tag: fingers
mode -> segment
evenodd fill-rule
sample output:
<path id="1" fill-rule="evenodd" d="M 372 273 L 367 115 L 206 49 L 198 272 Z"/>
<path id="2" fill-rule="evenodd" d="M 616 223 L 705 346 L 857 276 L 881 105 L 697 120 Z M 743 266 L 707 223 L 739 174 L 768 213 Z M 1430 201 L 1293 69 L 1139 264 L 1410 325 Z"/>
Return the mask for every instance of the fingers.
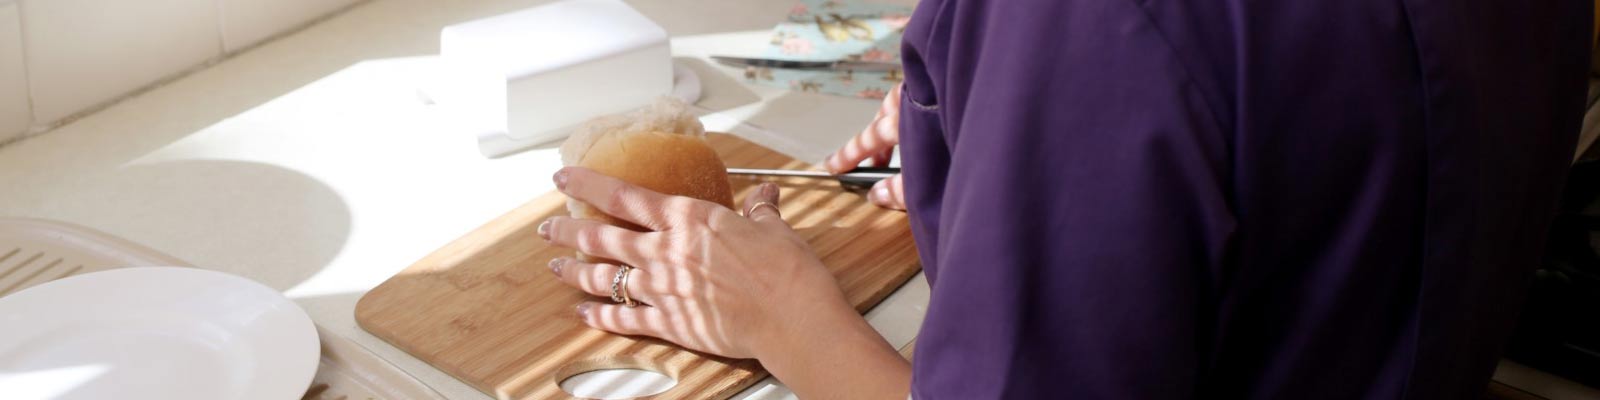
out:
<path id="1" fill-rule="evenodd" d="M 824 166 L 831 172 L 836 174 L 846 172 L 857 167 L 860 162 L 879 153 L 891 149 L 898 144 L 898 116 L 879 114 L 877 118 L 861 133 L 825 161 Z"/>
<path id="2" fill-rule="evenodd" d="M 648 306 L 629 307 L 615 304 L 604 304 L 596 302 L 585 302 L 577 305 L 576 311 L 580 320 L 594 328 L 625 335 L 642 335 L 656 337 L 664 337 L 669 328 L 669 322 L 664 314 L 659 308 Z"/>
<path id="3" fill-rule="evenodd" d="M 644 233 L 637 232 L 592 220 L 563 217 L 553 217 L 541 223 L 537 229 L 538 234 L 547 241 L 560 246 L 571 248 L 590 255 L 617 260 L 627 263 L 642 263 L 647 261 L 643 249 L 650 244 Z"/>
<path id="4" fill-rule="evenodd" d="M 772 183 L 762 183 L 758 188 L 750 193 L 744 201 L 743 206 L 743 213 L 747 218 L 759 223 L 776 223 L 788 226 L 782 219 L 780 210 L 778 209 L 779 199 L 779 191 L 777 185 Z"/>
<path id="5" fill-rule="evenodd" d="M 897 86 L 885 99 L 872 123 L 852 140 L 825 161 L 824 165 L 831 173 L 838 174 L 854 169 L 863 160 L 891 151 L 898 144 L 899 102 L 899 90 Z"/>
<path id="6" fill-rule="evenodd" d="M 897 210 L 906 210 L 905 204 L 903 182 L 901 174 L 897 174 L 875 184 L 868 196 L 872 203 L 881 207 Z"/>
<path id="7" fill-rule="evenodd" d="M 890 149 L 874 155 L 871 158 L 871 165 L 875 167 L 888 167 L 892 159 L 894 152 L 892 148 Z"/>
<path id="8" fill-rule="evenodd" d="M 681 214 L 691 213 L 695 207 L 705 207 L 704 202 L 687 201 L 639 187 L 585 168 L 575 167 L 566 167 L 557 172 L 553 178 L 558 189 L 573 198 L 591 205 L 610 215 L 626 220 L 655 231 L 666 230 L 670 224 L 668 217 L 674 213 Z"/>
<path id="9" fill-rule="evenodd" d="M 562 282 L 592 295 L 610 298 L 612 294 L 612 283 L 620 267 L 616 265 L 604 263 L 585 263 L 569 257 L 560 257 L 551 260 L 549 266 L 551 270 Z M 653 304 L 657 294 L 652 288 L 653 277 L 644 269 L 635 268 L 627 274 L 627 285 L 618 289 L 625 290 L 628 298 L 642 303 Z"/>

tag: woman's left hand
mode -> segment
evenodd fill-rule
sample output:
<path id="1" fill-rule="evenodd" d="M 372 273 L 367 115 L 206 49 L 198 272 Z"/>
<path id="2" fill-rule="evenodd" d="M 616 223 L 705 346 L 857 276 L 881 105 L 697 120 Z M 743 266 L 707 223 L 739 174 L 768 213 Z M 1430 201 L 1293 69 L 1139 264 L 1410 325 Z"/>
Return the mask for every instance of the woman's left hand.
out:
<path id="1" fill-rule="evenodd" d="M 633 266 L 626 288 L 630 297 L 644 303 L 636 307 L 587 301 L 576 306 L 579 317 L 591 327 L 622 334 L 658 337 L 692 349 L 733 358 L 762 358 L 764 353 L 793 347 L 783 339 L 786 332 L 799 332 L 844 313 L 858 319 L 833 278 L 806 243 L 779 215 L 777 186 L 764 183 L 745 200 L 742 214 L 710 202 L 654 192 L 584 168 L 568 167 L 555 174 L 556 186 L 568 196 L 592 205 L 606 213 L 648 228 L 648 232 L 633 231 L 591 220 L 555 216 L 539 226 L 539 235 L 552 243 Z M 549 267 L 564 282 L 596 296 L 609 297 L 618 265 L 585 263 L 568 256 L 552 260 Z"/>

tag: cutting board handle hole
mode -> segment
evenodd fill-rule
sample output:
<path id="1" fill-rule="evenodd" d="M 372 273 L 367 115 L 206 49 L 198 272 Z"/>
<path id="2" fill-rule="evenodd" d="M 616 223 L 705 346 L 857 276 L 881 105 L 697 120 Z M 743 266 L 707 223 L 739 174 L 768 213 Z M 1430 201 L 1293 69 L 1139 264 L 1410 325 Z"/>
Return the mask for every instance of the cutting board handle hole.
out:
<path id="1" fill-rule="evenodd" d="M 634 357 L 608 357 L 604 358 L 577 361 L 560 368 L 556 375 L 556 382 L 563 391 L 577 398 L 590 399 L 629 399 L 653 396 L 668 391 L 678 383 L 673 377 L 661 372 L 652 364 Z"/>

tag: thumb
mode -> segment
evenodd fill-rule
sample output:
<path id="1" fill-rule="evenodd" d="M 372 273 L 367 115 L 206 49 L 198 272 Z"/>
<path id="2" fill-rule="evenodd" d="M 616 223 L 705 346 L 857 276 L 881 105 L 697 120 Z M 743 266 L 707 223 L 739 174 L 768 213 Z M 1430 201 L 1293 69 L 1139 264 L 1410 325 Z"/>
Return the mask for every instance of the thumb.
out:
<path id="1" fill-rule="evenodd" d="M 744 215 L 748 218 L 759 223 L 775 223 L 787 227 L 787 223 L 783 221 L 778 207 L 779 201 L 779 190 L 776 184 L 768 182 L 761 184 L 747 196 L 743 203 L 742 210 Z"/>
<path id="2" fill-rule="evenodd" d="M 902 174 L 896 174 L 888 178 L 875 184 L 868 195 L 869 201 L 881 207 L 902 211 L 906 210 Z"/>

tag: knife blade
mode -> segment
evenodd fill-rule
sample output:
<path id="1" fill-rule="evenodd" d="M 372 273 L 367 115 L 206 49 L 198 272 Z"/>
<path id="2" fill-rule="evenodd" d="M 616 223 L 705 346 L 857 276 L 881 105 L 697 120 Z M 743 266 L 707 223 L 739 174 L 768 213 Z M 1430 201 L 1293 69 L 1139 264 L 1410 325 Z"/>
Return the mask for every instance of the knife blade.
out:
<path id="1" fill-rule="evenodd" d="M 726 65 L 743 67 L 748 66 L 787 69 L 814 70 L 848 70 L 864 72 L 885 72 L 901 69 L 900 63 L 884 62 L 840 60 L 832 61 L 810 61 L 721 56 L 710 56 L 713 60 Z"/>
<path id="2" fill-rule="evenodd" d="M 824 179 L 833 179 L 839 182 L 842 187 L 851 190 L 869 190 L 874 184 L 901 172 L 899 167 L 861 167 L 842 174 L 836 175 L 821 171 L 760 169 L 728 168 L 728 173 L 734 175 L 773 176 Z"/>

